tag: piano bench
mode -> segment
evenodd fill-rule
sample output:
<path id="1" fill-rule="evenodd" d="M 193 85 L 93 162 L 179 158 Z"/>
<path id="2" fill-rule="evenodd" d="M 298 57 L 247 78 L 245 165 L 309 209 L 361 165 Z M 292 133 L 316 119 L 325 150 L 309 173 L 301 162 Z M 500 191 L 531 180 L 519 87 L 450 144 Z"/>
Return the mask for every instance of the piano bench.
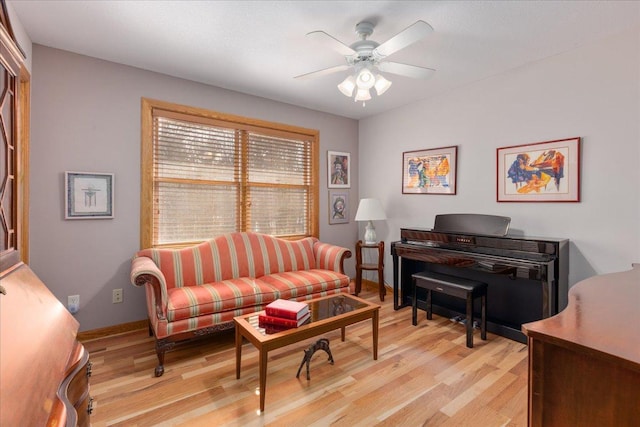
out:
<path id="1" fill-rule="evenodd" d="M 427 319 L 432 319 L 432 291 L 440 292 L 446 295 L 466 299 L 466 344 L 468 348 L 473 348 L 473 303 L 475 298 L 481 297 L 481 339 L 486 341 L 486 314 L 487 292 L 487 284 L 483 282 L 446 275 L 427 271 L 412 274 L 413 286 L 412 315 L 412 324 L 417 326 L 417 288 L 425 289 L 427 292 L 426 306 Z"/>

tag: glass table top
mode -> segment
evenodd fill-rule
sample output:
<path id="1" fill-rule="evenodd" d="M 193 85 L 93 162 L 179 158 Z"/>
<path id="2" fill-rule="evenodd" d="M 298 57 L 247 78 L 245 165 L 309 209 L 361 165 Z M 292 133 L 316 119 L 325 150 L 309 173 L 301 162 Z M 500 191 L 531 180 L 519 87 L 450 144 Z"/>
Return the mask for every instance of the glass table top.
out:
<path id="1" fill-rule="evenodd" d="M 304 301 L 308 303 L 310 311 L 310 319 L 300 327 L 316 322 L 334 317 L 363 308 L 370 306 L 367 302 L 352 297 L 348 294 L 337 294 L 327 297 L 319 298 L 314 300 Z M 263 335 L 269 335 L 296 328 L 274 326 L 266 329 L 259 326 L 259 315 L 264 314 L 264 310 L 247 317 L 246 319 L 249 324 Z"/>

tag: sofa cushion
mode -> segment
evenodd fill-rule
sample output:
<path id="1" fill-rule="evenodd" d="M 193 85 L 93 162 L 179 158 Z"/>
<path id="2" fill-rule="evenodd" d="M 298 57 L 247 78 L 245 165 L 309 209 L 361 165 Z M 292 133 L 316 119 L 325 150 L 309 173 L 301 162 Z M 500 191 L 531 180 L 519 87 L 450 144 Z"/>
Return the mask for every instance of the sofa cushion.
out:
<path id="1" fill-rule="evenodd" d="M 343 274 L 329 270 L 314 269 L 292 272 L 276 273 L 256 279 L 250 278 L 233 279 L 195 286 L 189 286 L 168 289 L 167 321 L 172 322 L 196 317 L 242 309 L 247 307 L 262 306 L 278 298 L 293 299 L 335 291 L 348 286 L 350 281 L 349 277 Z"/>
<path id="2" fill-rule="evenodd" d="M 195 286 L 187 286 L 168 290 L 167 320 L 171 322 L 191 318 L 240 309 L 247 307 L 261 306 L 277 299 L 277 292 L 271 287 L 259 280 L 248 278 L 239 278 Z"/>
<path id="3" fill-rule="evenodd" d="M 317 269 L 312 269 L 301 271 L 277 273 L 261 277 L 260 280 L 266 284 L 271 286 L 276 292 L 277 298 L 288 299 L 295 299 L 306 296 L 312 297 L 322 292 L 332 291 L 341 288 L 348 287 L 350 280 L 348 276 L 334 271 Z"/>

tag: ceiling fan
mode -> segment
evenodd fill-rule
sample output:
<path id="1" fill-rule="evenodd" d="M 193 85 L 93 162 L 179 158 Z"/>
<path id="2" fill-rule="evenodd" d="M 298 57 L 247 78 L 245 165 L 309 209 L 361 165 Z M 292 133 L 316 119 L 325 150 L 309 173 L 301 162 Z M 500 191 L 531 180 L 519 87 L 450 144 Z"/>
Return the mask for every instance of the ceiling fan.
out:
<path id="1" fill-rule="evenodd" d="M 378 71 L 414 78 L 423 79 L 429 78 L 435 71 L 434 69 L 388 61 L 385 59 L 396 52 L 418 41 L 433 31 L 432 27 L 421 19 L 388 40 L 381 44 L 367 38 L 373 33 L 374 25 L 366 21 L 358 23 L 354 29 L 360 39 L 349 46 L 323 31 L 313 31 L 306 35 L 345 56 L 346 63 L 294 77 L 300 79 L 319 77 L 353 68 L 354 72 L 338 85 L 338 89 L 347 97 L 351 97 L 355 93 L 354 101 L 365 101 L 371 99 L 370 89 L 375 88 L 377 95 L 381 95 L 391 86 L 391 82 L 378 73 Z"/>

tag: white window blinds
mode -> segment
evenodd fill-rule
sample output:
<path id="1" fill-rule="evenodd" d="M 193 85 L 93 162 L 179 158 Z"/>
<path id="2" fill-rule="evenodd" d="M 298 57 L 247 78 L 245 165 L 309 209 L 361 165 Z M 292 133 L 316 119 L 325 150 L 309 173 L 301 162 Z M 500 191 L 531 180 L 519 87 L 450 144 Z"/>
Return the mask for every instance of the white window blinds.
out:
<path id="1" fill-rule="evenodd" d="M 295 238 L 317 234 L 317 142 L 317 131 L 310 130 L 306 134 L 281 125 L 247 119 L 243 122 L 236 117 L 189 108 L 190 113 L 147 105 L 150 125 L 148 130 L 143 130 L 142 227 L 150 229 L 142 232 L 141 243 L 143 247 L 176 246 L 202 241 L 224 233 L 235 231 L 254 231 L 278 236 Z M 143 129 L 146 122 L 143 110 Z M 150 191 L 153 196 L 144 198 Z"/>

